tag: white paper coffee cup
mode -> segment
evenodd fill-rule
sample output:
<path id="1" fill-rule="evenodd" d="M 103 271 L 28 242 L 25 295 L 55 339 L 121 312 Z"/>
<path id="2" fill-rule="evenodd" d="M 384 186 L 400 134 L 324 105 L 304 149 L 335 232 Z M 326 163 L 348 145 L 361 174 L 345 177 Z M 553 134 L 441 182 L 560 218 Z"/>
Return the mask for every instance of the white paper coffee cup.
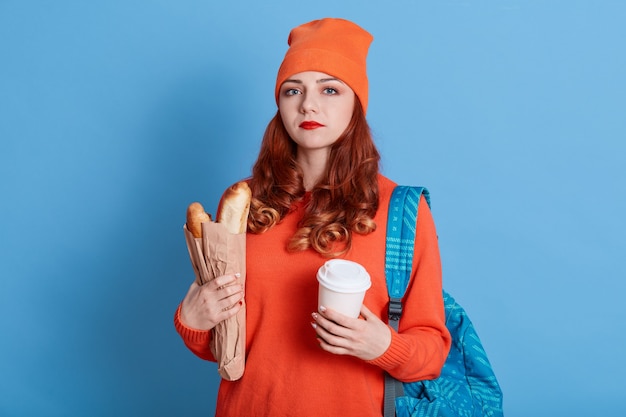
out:
<path id="1" fill-rule="evenodd" d="M 318 306 L 322 306 L 332 309 L 348 316 L 356 318 L 359 316 L 361 307 L 365 293 L 371 286 L 370 276 L 364 267 L 355 262 L 341 259 L 334 259 L 328 261 L 320 267 L 317 273 L 317 278 L 319 283 Z"/>

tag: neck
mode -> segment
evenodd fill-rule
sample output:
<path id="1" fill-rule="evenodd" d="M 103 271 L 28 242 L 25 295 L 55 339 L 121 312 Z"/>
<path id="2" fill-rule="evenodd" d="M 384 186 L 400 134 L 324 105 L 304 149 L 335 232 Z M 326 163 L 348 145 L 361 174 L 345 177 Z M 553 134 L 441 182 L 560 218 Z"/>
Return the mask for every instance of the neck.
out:
<path id="1" fill-rule="evenodd" d="M 302 170 L 304 187 L 306 191 L 311 191 L 321 178 L 322 178 L 326 171 L 328 158 L 328 149 L 320 149 L 311 151 L 303 152 L 299 150 L 296 158 Z"/>

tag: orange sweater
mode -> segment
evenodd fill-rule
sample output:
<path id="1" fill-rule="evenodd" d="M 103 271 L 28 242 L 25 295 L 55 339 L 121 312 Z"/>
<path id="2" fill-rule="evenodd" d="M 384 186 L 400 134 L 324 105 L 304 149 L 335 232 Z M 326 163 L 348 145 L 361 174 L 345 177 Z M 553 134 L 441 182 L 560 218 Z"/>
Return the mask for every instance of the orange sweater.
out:
<path id="1" fill-rule="evenodd" d="M 242 378 L 236 382 L 222 381 L 218 393 L 216 417 L 264 416 L 279 417 L 335 416 L 350 417 L 382 416 L 384 384 L 384 371 L 403 381 L 434 378 L 438 376 L 449 350 L 450 337 L 444 323 L 440 261 L 435 226 L 428 206 L 422 197 L 419 207 L 413 274 L 405 300 L 405 306 L 399 333 L 392 332 L 392 343 L 383 355 L 371 361 L 365 361 L 349 356 L 337 356 L 320 349 L 311 325 L 311 313 L 317 310 L 317 290 L 316 271 L 327 259 L 312 250 L 299 253 L 286 252 L 286 243 L 293 234 L 303 213 L 303 202 L 278 225 L 261 235 L 247 234 L 247 268 L 246 289 L 247 319 L 246 368 Z M 386 322 L 388 298 L 384 270 L 384 254 L 388 203 L 395 183 L 380 175 L 380 206 L 375 218 L 377 231 L 365 236 L 354 234 L 352 248 L 345 258 L 361 263 L 371 275 L 372 285 L 366 294 L 364 304 Z M 209 349 L 210 332 L 194 330 L 182 324 L 179 317 L 180 305 L 175 316 L 175 326 L 188 348 L 200 358 L 214 361 Z"/>

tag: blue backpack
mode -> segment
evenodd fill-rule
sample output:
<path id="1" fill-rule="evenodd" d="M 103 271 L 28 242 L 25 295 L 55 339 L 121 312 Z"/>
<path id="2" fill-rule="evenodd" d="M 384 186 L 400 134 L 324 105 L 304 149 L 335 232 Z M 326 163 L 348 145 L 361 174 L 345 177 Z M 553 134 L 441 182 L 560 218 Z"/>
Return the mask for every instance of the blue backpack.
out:
<path id="1" fill-rule="evenodd" d="M 502 392 L 477 334 L 464 309 L 444 290 L 443 295 L 445 309 L 446 325 L 452 337 L 451 349 L 438 379 L 403 383 L 386 374 L 384 417 L 391 417 L 433 417 L 502 417 Z M 394 189 L 390 203 L 387 230 L 385 271 L 389 297 L 389 323 L 397 332 L 400 317 L 402 313 L 402 301 L 410 279 L 418 208 L 420 198 L 423 194 L 430 207 L 430 199 L 428 191 L 421 187 L 398 186 Z"/>

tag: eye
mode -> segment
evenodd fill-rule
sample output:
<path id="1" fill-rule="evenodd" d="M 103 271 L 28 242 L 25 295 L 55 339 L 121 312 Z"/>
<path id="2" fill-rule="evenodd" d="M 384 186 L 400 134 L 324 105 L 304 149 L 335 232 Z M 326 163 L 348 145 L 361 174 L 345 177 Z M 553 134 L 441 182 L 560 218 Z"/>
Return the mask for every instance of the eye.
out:
<path id="1" fill-rule="evenodd" d="M 288 88 L 284 90 L 283 94 L 286 96 L 292 96 L 297 95 L 302 93 L 297 89 L 295 88 Z"/>
<path id="2" fill-rule="evenodd" d="M 338 90 L 332 87 L 327 87 L 323 89 L 323 93 L 329 95 L 333 95 L 338 94 Z"/>

